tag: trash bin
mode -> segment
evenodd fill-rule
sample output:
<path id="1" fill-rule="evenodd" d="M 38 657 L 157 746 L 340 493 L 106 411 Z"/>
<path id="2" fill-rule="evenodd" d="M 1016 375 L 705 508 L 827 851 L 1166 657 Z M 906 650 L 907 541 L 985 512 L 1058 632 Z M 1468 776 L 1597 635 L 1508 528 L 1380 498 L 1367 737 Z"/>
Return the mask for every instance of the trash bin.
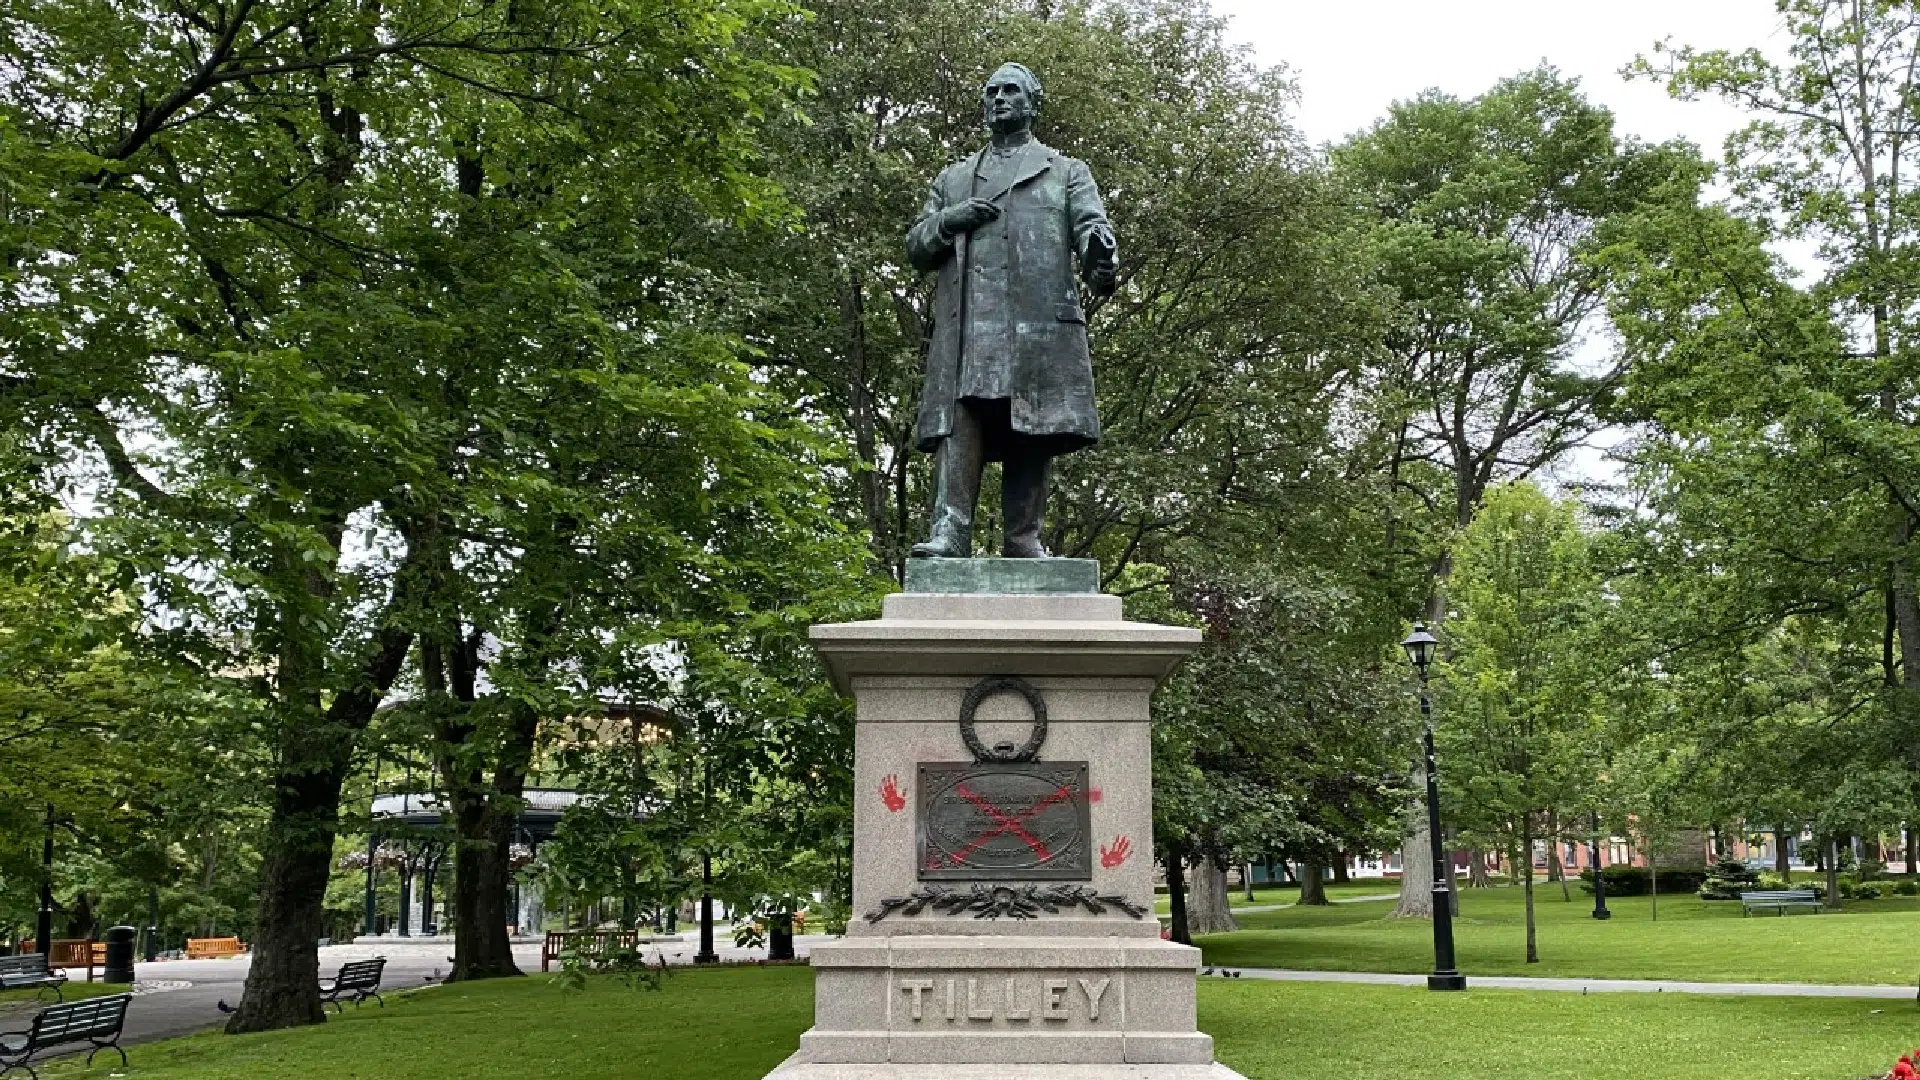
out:
<path id="1" fill-rule="evenodd" d="M 136 930 L 130 926 L 116 926 L 107 930 L 105 936 L 105 958 L 101 981 L 106 983 L 131 984 L 134 980 L 135 946 Z"/>

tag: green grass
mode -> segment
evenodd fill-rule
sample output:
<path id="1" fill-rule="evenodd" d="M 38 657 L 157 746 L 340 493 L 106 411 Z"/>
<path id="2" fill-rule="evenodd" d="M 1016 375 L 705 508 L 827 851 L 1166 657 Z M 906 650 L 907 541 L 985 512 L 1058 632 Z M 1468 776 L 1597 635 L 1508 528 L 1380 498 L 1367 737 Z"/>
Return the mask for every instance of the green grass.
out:
<path id="1" fill-rule="evenodd" d="M 1722 1080 L 1730 1075 L 1785 1080 L 1851 1080 L 1885 1068 L 1899 1052 L 1920 1040 L 1920 1008 L 1906 1002 L 1479 991 L 1444 996 L 1406 988 L 1202 980 L 1200 1025 L 1216 1036 L 1219 1057 L 1253 1080 L 1312 1080 L 1415 1074 L 1435 1080 Z M 152 1080 L 594 1080 L 641 1077 L 669 1080 L 757 1080 L 791 1052 L 811 1018 L 812 974 L 804 968 L 748 968 L 679 972 L 660 993 L 634 991 L 597 979 L 581 994 L 566 994 L 539 977 L 396 995 L 385 1009 L 369 1006 L 318 1027 L 244 1037 L 207 1035 L 132 1048 L 132 1066 L 60 1064 L 46 1073 L 52 1078 L 124 1076 Z"/>
<path id="2" fill-rule="evenodd" d="M 51 990 L 17 989 L 0 992 L 0 1016 L 18 1007 L 53 1003 L 54 996 Z M 128 988 L 123 985 L 74 980 L 66 983 L 62 990 L 64 1000 L 72 1001 L 82 998 L 125 992 Z"/>
<path id="3" fill-rule="evenodd" d="M 581 993 L 563 992 L 546 977 L 490 981 L 391 995 L 385 1008 L 369 1003 L 318 1026 L 235 1038 L 214 1033 L 134 1047 L 128 1052 L 132 1067 L 122 1072 L 117 1056 L 97 1057 L 91 1069 L 42 1070 L 51 1077 L 106 1077 L 109 1073 L 158 1080 L 487 1080 L 742 1077 L 757 1080 L 790 1054 L 812 1019 L 812 970 L 803 967 L 677 971 L 660 992 L 629 989 L 609 979 L 592 979 Z"/>
<path id="4" fill-rule="evenodd" d="M 1563 901 L 1557 886 L 1536 889 L 1539 964 L 1525 964 L 1522 892 L 1514 888 L 1463 890 L 1455 929 L 1459 968 L 1471 974 L 1915 985 L 1920 968 L 1920 899 L 1900 898 L 1849 903 L 1841 914 L 1742 917 L 1736 902 L 1704 902 L 1689 896 L 1660 897 L 1656 922 L 1649 897 L 1609 899 L 1614 918 L 1603 923 L 1590 918 L 1592 898 L 1574 889 L 1572 902 Z M 1238 916 L 1242 931 L 1199 939 L 1208 962 L 1232 966 L 1403 972 L 1424 972 L 1432 967 L 1431 923 L 1388 918 L 1391 900 L 1276 911 Z"/>
<path id="5" fill-rule="evenodd" d="M 1887 1072 L 1895 1058 L 1920 1039 L 1920 1008 L 1910 1002 L 1810 999 L 1704 997 L 1672 994 L 1592 994 L 1471 990 L 1463 994 L 1433 994 L 1413 988 L 1202 980 L 1199 1023 L 1216 1038 L 1217 1057 L 1252 1080 L 1313 1080 L 1413 1076 L 1429 1080 L 1725 1080 L 1732 1076 L 1776 1080 L 1844 1080 Z"/>
<path id="6" fill-rule="evenodd" d="M 1244 888 L 1232 889 L 1231 905 L 1236 908 L 1251 905 L 1292 904 L 1298 899 L 1299 885 L 1289 884 L 1263 885 L 1255 887 L 1255 900 L 1248 902 Z M 1360 896 L 1375 896 L 1398 892 L 1400 883 L 1396 880 L 1371 879 L 1340 885 L 1329 883 L 1325 887 L 1329 899 L 1342 900 Z M 1170 899 L 1164 892 L 1158 892 L 1155 899 L 1155 912 L 1163 916 L 1170 913 Z"/>

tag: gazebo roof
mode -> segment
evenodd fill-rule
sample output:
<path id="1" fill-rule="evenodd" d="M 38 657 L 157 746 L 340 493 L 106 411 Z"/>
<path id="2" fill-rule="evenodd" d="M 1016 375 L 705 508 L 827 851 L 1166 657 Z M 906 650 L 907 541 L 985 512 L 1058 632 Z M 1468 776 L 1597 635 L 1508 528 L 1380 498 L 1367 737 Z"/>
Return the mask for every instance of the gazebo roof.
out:
<path id="1" fill-rule="evenodd" d="M 526 805 L 516 817 L 516 834 L 535 842 L 550 840 L 560 819 L 566 810 L 580 800 L 581 794 L 571 789 L 535 788 L 524 790 L 522 797 Z M 375 797 L 370 814 L 376 822 L 397 823 L 421 829 L 437 828 L 445 822 L 445 814 L 439 797 L 429 793 L 402 793 Z"/>

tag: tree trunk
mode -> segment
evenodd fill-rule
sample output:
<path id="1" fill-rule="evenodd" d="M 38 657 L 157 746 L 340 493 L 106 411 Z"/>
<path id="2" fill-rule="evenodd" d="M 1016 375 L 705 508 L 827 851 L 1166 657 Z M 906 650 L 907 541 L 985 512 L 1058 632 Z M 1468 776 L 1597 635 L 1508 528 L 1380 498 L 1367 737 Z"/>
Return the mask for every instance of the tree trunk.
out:
<path id="1" fill-rule="evenodd" d="M 1184 874 L 1184 851 L 1178 847 L 1170 847 L 1165 863 L 1170 905 L 1170 935 L 1172 940 L 1182 944 L 1192 944 L 1187 910 Z"/>
<path id="2" fill-rule="evenodd" d="M 324 922 L 323 901 L 332 857 L 332 816 L 320 808 L 329 805 L 327 791 L 332 790 L 330 809 L 337 811 L 339 780 L 318 774 L 308 774 L 295 792 L 287 790 L 284 778 L 262 867 L 258 915 L 247 978 L 239 1006 L 225 1027 L 230 1035 L 325 1022 L 326 1014 L 318 993 L 317 943 Z"/>
<path id="3" fill-rule="evenodd" d="M 439 771 L 451 805 L 455 827 L 454 920 L 455 954 L 449 982 L 520 976 L 508 934 L 513 824 L 521 803 L 539 721 L 531 708 L 517 699 L 509 704 L 507 727 L 501 734 L 491 782 L 466 751 L 476 735 L 472 717 L 481 635 L 476 631 L 445 641 L 422 643 L 423 666 L 430 695 L 442 684 L 438 661 L 443 647 L 451 651 L 451 696 L 441 695 L 447 711 L 438 723 Z"/>
<path id="4" fill-rule="evenodd" d="M 1469 849 L 1468 881 L 1469 887 L 1478 888 L 1490 887 L 1490 878 L 1486 865 L 1486 853 L 1478 849 Z"/>
<path id="5" fill-rule="evenodd" d="M 1525 921 L 1525 964 L 1538 963 L 1533 883 L 1531 817 L 1529 813 L 1522 828 L 1521 858 L 1519 862 L 1523 877 Z"/>
<path id="6" fill-rule="evenodd" d="M 857 264 L 849 269 L 841 300 L 841 323 L 845 338 L 847 369 L 846 383 L 849 427 L 854 438 L 858 469 L 857 478 L 873 551 L 883 561 L 891 566 L 895 560 L 890 514 L 888 478 L 879 463 L 876 412 L 869 380 L 869 364 L 864 322 L 864 277 Z"/>
<path id="7" fill-rule="evenodd" d="M 1905 872 L 1909 876 L 1920 874 L 1920 866 L 1917 866 L 1917 856 L 1920 856 L 1920 846 L 1917 846 L 1916 839 L 1912 824 L 1903 826 Z"/>
<path id="8" fill-rule="evenodd" d="M 1648 859 L 1650 874 L 1650 921 L 1657 921 L 1658 875 L 1657 859 L 1652 855 L 1650 846 Z"/>
<path id="9" fill-rule="evenodd" d="M 1434 881 L 1430 842 L 1424 805 L 1417 800 L 1411 818 L 1411 826 L 1403 831 L 1401 888 L 1398 902 L 1391 915 L 1396 918 L 1432 918 L 1432 886 Z M 1415 791 L 1425 791 L 1425 765 L 1423 755 L 1416 763 L 1411 783 Z"/>
<path id="10" fill-rule="evenodd" d="M 326 1016 L 318 992 L 318 939 L 324 932 L 324 897 L 332 865 L 340 796 L 355 742 L 401 669 L 412 642 L 412 633 L 391 628 L 380 631 L 357 683 L 338 692 L 323 712 L 316 696 L 296 689 L 310 677 L 300 669 L 317 674 L 323 662 L 313 650 L 300 657 L 283 655 L 281 675 L 296 691 L 282 694 L 283 728 L 279 737 L 279 766 L 274 781 L 274 803 L 262 846 L 261 887 L 251 960 L 241 1000 L 224 1029 L 232 1035 L 323 1022 Z M 407 598 L 404 564 L 389 612 Z"/>
<path id="11" fill-rule="evenodd" d="M 1339 885 L 1351 885 L 1349 852 L 1337 852 L 1334 857 L 1331 868 L 1332 872 L 1332 883 Z"/>
<path id="12" fill-rule="evenodd" d="M 1825 863 L 1827 897 L 1826 904 L 1829 908 L 1837 909 L 1841 906 L 1838 885 L 1838 843 L 1835 837 L 1829 836 L 1827 843 Z"/>
<path id="13" fill-rule="evenodd" d="M 1301 906 L 1325 906 L 1329 903 L 1324 886 L 1324 868 L 1317 859 L 1301 860 L 1298 877 L 1300 889 L 1297 903 Z"/>
<path id="14" fill-rule="evenodd" d="M 471 792 L 454 800 L 457 833 L 453 891 L 454 965 L 447 982 L 521 975 L 512 955 L 508 932 L 507 898 L 510 893 L 512 814 L 495 814 L 484 796 L 476 797 Z"/>
<path id="15" fill-rule="evenodd" d="M 1252 863 L 1243 864 L 1243 881 L 1247 902 L 1252 903 L 1258 899 L 1255 892 L 1254 867 Z"/>
<path id="16" fill-rule="evenodd" d="M 1776 842 L 1775 863 L 1776 872 L 1782 877 L 1785 882 L 1790 884 L 1792 880 L 1792 872 L 1788 846 L 1787 826 L 1783 823 L 1775 826 L 1774 834 Z"/>
<path id="17" fill-rule="evenodd" d="M 1200 935 L 1234 931 L 1239 929 L 1230 912 L 1230 889 L 1227 883 L 1225 866 L 1210 857 L 1203 856 L 1191 864 L 1192 905 L 1188 915 L 1190 933 Z"/>

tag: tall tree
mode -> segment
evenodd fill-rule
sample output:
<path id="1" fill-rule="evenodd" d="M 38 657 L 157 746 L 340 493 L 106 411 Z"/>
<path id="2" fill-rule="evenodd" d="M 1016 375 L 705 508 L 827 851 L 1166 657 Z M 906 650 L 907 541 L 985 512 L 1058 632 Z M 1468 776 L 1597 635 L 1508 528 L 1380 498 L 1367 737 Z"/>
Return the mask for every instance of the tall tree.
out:
<path id="1" fill-rule="evenodd" d="M 1685 352 L 1705 362 L 1693 372 L 1656 362 L 1642 384 L 1668 438 L 1658 449 L 1664 467 L 1748 472 L 1763 500 L 1723 502 L 1714 516 L 1751 555 L 1738 579 L 1756 585 L 1743 620 L 1751 628 L 1814 612 L 1851 622 L 1855 611 L 1876 625 L 1883 685 L 1898 729 L 1892 740 L 1910 769 L 1920 769 L 1920 600 L 1915 599 L 1914 536 L 1920 517 L 1919 367 L 1912 359 L 1920 298 L 1920 198 L 1910 180 L 1920 136 L 1913 100 L 1920 91 L 1920 16 L 1911 5 L 1880 0 L 1780 0 L 1790 45 L 1784 62 L 1754 50 L 1733 52 L 1664 47 L 1635 66 L 1680 98 L 1719 97 L 1754 116 L 1726 145 L 1726 168 L 1742 226 L 1709 226 L 1696 214 L 1691 231 L 1647 243 L 1658 268 L 1635 298 L 1647 316 L 1642 348 L 1655 362 Z M 1783 286 L 1753 245 L 1775 236 L 1812 243 L 1824 273 L 1805 293 Z M 1750 386 L 1729 381 L 1714 393 L 1701 393 L 1706 378 L 1726 378 L 1736 367 L 1760 375 Z M 1708 303 L 1687 315 L 1675 303 L 1689 292 Z"/>
<path id="2" fill-rule="evenodd" d="M 1494 488 L 1455 549 L 1450 598 L 1458 613 L 1448 626 L 1449 651 L 1437 742 L 1450 766 L 1443 777 L 1462 829 L 1473 839 L 1505 850 L 1524 890 L 1526 963 L 1538 962 L 1533 871 L 1535 842 L 1555 843 L 1541 828 L 1556 811 L 1573 811 L 1580 792 L 1603 767 L 1597 757 L 1602 682 L 1587 645 L 1603 599 L 1584 530 L 1572 507 L 1552 500 L 1530 483 Z"/>
<path id="3" fill-rule="evenodd" d="M 1387 340 L 1391 361 L 1383 377 L 1383 409 L 1395 434 L 1389 472 L 1424 500 L 1424 522 L 1389 521 L 1388 528 L 1440 537 L 1418 595 L 1402 601 L 1437 627 L 1449 611 L 1445 585 L 1453 560 L 1445 538 L 1468 526 L 1492 484 L 1529 477 L 1554 463 L 1595 431 L 1595 403 L 1621 375 L 1618 358 L 1597 365 L 1578 354 L 1604 305 L 1604 268 L 1591 259 L 1613 222 L 1657 193 L 1685 153 L 1641 146 L 1614 134 L 1612 113 L 1585 100 L 1574 82 L 1544 68 L 1502 81 L 1483 95 L 1466 101 L 1433 91 L 1394 106 L 1385 120 L 1334 151 L 1337 171 L 1376 221 L 1371 238 L 1381 279 L 1398 302 L 1400 316 Z M 1410 812 L 1403 841 L 1402 893 L 1396 915 L 1430 916 L 1431 856 L 1424 815 Z"/>
<path id="4" fill-rule="evenodd" d="M 446 554 L 466 539 L 445 533 L 469 448 L 495 435 L 535 436 L 534 427 L 472 414 L 449 370 L 483 383 L 504 352 L 539 355 L 573 401 L 598 392 L 618 418 L 655 411 L 664 429 L 702 392 L 676 380 L 739 387 L 744 373 L 723 348 L 661 332 L 662 318 L 623 323 L 592 291 L 600 282 L 625 281 L 656 316 L 674 298 L 671 276 L 622 277 L 617 249 L 582 267 L 569 225 L 624 213 L 638 223 L 597 236 L 611 244 L 650 242 L 628 272 L 669 264 L 688 206 L 719 220 L 749 212 L 766 197 L 752 173 L 750 131 L 793 81 L 739 46 L 788 9 L 756 0 L 514 6 L 187 3 L 151 19 L 115 0 L 64 1 L 10 9 L 0 63 L 13 73 L 0 90 L 0 150 L 11 175 L 0 335 L 15 363 L 5 402 L 12 423 L 91 446 L 113 481 L 97 529 L 145 560 L 148 593 L 212 658 L 204 674 L 247 690 L 273 760 L 254 960 L 233 1032 L 320 1021 L 315 948 L 340 796 L 359 739 L 421 634 L 447 642 Z M 765 424 L 717 394 L 702 422 L 752 441 Z M 653 358 L 668 392 L 656 400 L 619 370 L 636 355 Z M 492 477 L 499 515 L 522 510 Z M 502 406 L 536 409 L 546 386 Z M 504 457 L 539 458 L 543 448 L 523 442 Z M 474 243 L 501 264 L 477 273 Z M 591 175 L 620 181 L 589 192 Z"/>

